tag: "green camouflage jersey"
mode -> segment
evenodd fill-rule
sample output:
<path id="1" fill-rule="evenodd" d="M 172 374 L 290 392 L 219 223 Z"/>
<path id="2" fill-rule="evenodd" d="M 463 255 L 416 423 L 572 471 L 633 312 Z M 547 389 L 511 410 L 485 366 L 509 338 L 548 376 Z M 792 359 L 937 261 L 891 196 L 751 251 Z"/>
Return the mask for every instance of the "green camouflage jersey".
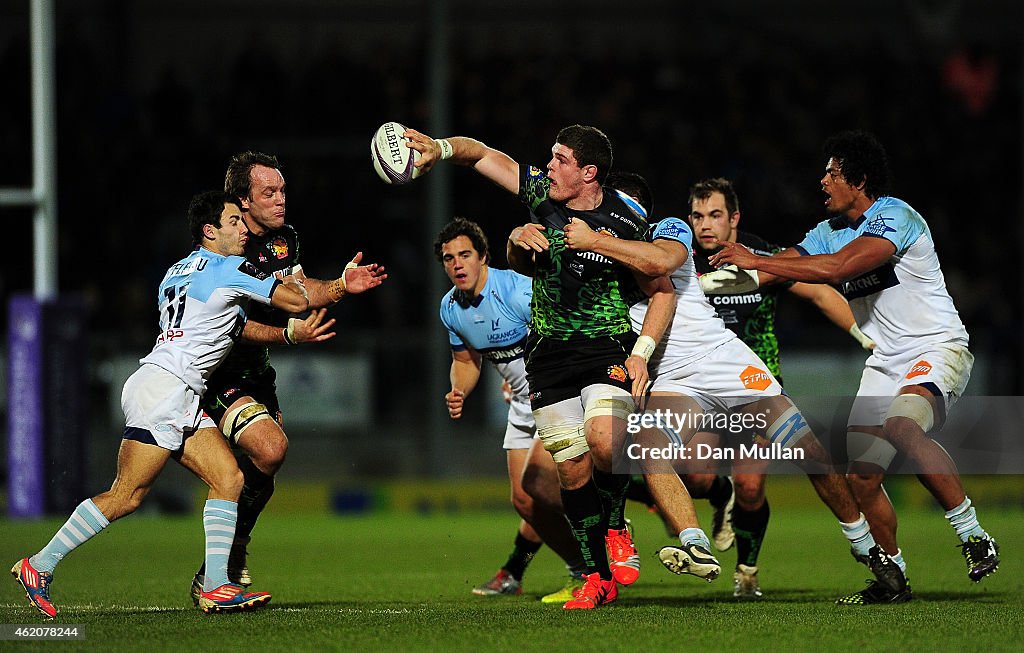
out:
<path id="1" fill-rule="evenodd" d="M 604 189 L 602 202 L 596 209 L 586 211 L 570 209 L 549 199 L 550 180 L 543 169 L 523 165 L 520 169 L 519 199 L 529 207 L 534 222 L 545 227 L 544 234 L 551 244 L 549 250 L 536 254 L 536 267 L 533 278 L 533 299 L 531 309 L 531 330 L 541 336 L 561 340 L 591 339 L 631 332 L 628 308 L 644 297 L 631 272 L 607 258 L 593 252 L 570 251 L 565 244 L 564 227 L 574 217 L 586 222 L 592 229 L 630 240 L 644 240 L 649 225 L 612 189 Z"/>
<path id="2" fill-rule="evenodd" d="M 779 346 L 775 331 L 775 318 L 778 293 L 790 287 L 793 282 L 784 282 L 763 287 L 747 293 L 735 294 L 707 294 L 708 300 L 725 323 L 765 364 L 774 376 L 781 381 Z M 759 255 L 768 256 L 780 251 L 781 247 L 768 243 L 758 236 L 738 230 L 737 242 L 746 246 Z M 709 253 L 698 246 L 694 246 L 694 258 L 698 276 L 714 270 L 708 261 Z"/>

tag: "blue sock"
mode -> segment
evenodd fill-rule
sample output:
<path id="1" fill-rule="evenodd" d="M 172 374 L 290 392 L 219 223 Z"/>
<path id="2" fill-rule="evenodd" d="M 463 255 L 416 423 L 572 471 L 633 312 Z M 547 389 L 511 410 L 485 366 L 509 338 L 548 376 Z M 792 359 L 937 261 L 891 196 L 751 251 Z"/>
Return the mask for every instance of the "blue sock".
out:
<path id="1" fill-rule="evenodd" d="M 70 552 L 103 530 L 110 523 L 91 499 L 87 499 L 78 505 L 70 517 L 45 547 L 30 558 L 30 564 L 40 572 L 52 572 L 59 562 Z"/>
<path id="2" fill-rule="evenodd" d="M 906 575 L 906 564 L 904 559 L 902 555 L 902 550 L 898 549 L 895 555 L 889 556 L 891 560 L 899 566 L 904 575 Z"/>
<path id="3" fill-rule="evenodd" d="M 204 505 L 203 520 L 205 535 L 205 575 L 203 591 L 207 592 L 228 583 L 227 570 L 227 563 L 237 523 L 237 502 L 209 498 Z"/>
<path id="4" fill-rule="evenodd" d="M 699 528 L 687 528 L 679 533 L 679 538 L 682 545 L 693 544 L 698 544 L 710 551 L 710 543 L 708 538 L 704 532 Z"/>
<path id="5" fill-rule="evenodd" d="M 947 519 L 962 542 L 967 542 L 969 537 L 974 536 L 980 538 L 987 538 L 988 534 L 981 527 L 976 517 L 976 513 L 969 498 L 965 496 L 965 500 L 960 505 L 945 513 Z"/>
<path id="6" fill-rule="evenodd" d="M 868 555 L 869 550 L 876 545 L 867 522 L 862 512 L 855 522 L 849 523 L 839 522 L 846 538 L 850 541 L 852 549 L 857 555 L 864 556 Z"/>

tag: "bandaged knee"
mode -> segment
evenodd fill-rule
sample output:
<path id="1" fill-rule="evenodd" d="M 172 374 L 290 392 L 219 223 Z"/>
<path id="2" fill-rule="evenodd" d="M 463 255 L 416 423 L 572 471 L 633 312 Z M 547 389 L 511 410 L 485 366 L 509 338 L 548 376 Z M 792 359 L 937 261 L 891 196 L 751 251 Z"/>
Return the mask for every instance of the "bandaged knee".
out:
<path id="1" fill-rule="evenodd" d="M 602 387 L 600 392 L 588 398 L 584 412 L 584 423 L 595 417 L 613 417 L 624 421 L 635 411 L 635 403 L 632 396 L 624 390 L 612 386 Z"/>
<path id="2" fill-rule="evenodd" d="M 804 436 L 811 433 L 810 428 L 803 416 L 795 405 L 791 405 L 765 430 L 766 438 L 773 444 L 777 444 L 786 448 L 794 446 L 802 440 Z"/>
<path id="3" fill-rule="evenodd" d="M 586 439 L 583 425 L 562 423 L 538 427 L 538 436 L 541 440 L 546 451 L 550 453 L 555 463 L 559 463 L 581 455 L 588 452 L 589 448 Z"/>
<path id="4" fill-rule="evenodd" d="M 868 463 L 879 467 L 884 470 L 888 469 L 897 452 L 893 445 L 883 438 L 873 434 L 855 431 L 848 431 L 847 436 L 847 453 L 849 463 Z"/>
<path id="5" fill-rule="evenodd" d="M 886 420 L 895 417 L 903 417 L 909 419 L 919 425 L 925 433 L 929 432 L 934 425 L 934 411 L 932 405 L 925 397 L 915 394 L 902 394 L 893 400 L 885 417 Z"/>
<path id="6" fill-rule="evenodd" d="M 257 422 L 266 419 L 273 419 L 265 405 L 257 402 L 248 402 L 230 411 L 225 415 L 223 435 L 231 442 L 237 445 L 238 439 L 247 428 Z"/>

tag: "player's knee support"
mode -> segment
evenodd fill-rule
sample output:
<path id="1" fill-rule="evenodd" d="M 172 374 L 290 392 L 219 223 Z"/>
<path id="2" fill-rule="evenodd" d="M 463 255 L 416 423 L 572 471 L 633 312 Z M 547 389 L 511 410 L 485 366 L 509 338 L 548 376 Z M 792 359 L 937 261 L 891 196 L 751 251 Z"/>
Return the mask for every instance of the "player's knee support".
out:
<path id="1" fill-rule="evenodd" d="M 544 444 L 544 448 L 550 453 L 555 463 L 559 463 L 583 454 L 589 452 L 589 447 L 586 441 L 583 425 L 555 424 L 543 427 L 538 427 L 538 434 Z"/>
<path id="2" fill-rule="evenodd" d="M 855 431 L 848 431 L 847 436 L 847 451 L 849 463 L 867 463 L 877 466 L 883 470 L 888 469 L 897 452 L 893 445 L 883 438 L 873 434 Z"/>
<path id="3" fill-rule="evenodd" d="M 765 432 L 766 438 L 772 443 L 786 448 L 794 446 L 800 442 L 806 435 L 811 434 L 810 428 L 799 409 L 794 405 L 790 405 L 779 417 L 768 426 Z"/>
<path id="4" fill-rule="evenodd" d="M 895 417 L 903 417 L 909 419 L 919 425 L 925 433 L 929 432 L 934 425 L 934 410 L 928 399 L 918 394 L 903 394 L 896 397 L 892 402 L 886 415 L 885 420 Z"/>
<path id="5" fill-rule="evenodd" d="M 600 390 L 593 395 L 589 397 L 584 412 L 584 423 L 595 417 L 611 416 L 625 421 L 635 409 L 635 403 L 632 396 L 625 390 L 612 386 L 602 386 Z"/>
<path id="6" fill-rule="evenodd" d="M 273 419 L 265 405 L 257 402 L 249 402 L 225 413 L 223 435 L 231 442 L 237 445 L 238 439 L 247 428 L 257 422 L 268 419 Z"/>

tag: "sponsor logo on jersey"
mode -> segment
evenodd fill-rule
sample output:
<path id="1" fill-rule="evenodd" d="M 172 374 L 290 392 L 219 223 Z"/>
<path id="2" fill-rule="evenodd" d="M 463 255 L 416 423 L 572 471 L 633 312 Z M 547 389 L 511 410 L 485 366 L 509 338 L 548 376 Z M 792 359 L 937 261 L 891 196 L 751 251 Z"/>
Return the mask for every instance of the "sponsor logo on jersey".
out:
<path id="1" fill-rule="evenodd" d="M 691 230 L 682 221 L 676 220 L 664 220 L 659 222 L 653 234 L 654 239 L 660 238 L 677 240 L 681 241 L 691 237 Z"/>
<path id="2" fill-rule="evenodd" d="M 844 296 L 848 300 L 869 296 L 900 284 L 892 264 L 888 262 L 862 275 L 844 282 L 839 285 L 838 289 Z"/>
<path id="3" fill-rule="evenodd" d="M 620 365 L 615 365 L 608 367 L 608 377 L 614 381 L 623 382 L 627 381 L 628 375 L 624 367 Z"/>
<path id="4" fill-rule="evenodd" d="M 615 218 L 624 223 L 630 226 L 632 230 L 637 231 L 641 228 L 632 220 L 626 217 L 620 215 L 614 211 L 610 211 L 609 213 L 611 217 Z M 598 231 L 606 231 L 615 235 L 615 234 L 601 227 Z"/>
<path id="5" fill-rule="evenodd" d="M 927 375 L 933 369 L 931 364 L 927 361 L 922 359 L 915 363 L 905 378 L 910 379 L 915 377 Z"/>
<path id="6" fill-rule="evenodd" d="M 748 366 L 740 373 L 739 377 L 744 387 L 748 389 L 763 391 L 769 387 L 772 383 L 772 376 L 766 371 L 752 366 Z"/>
<path id="7" fill-rule="evenodd" d="M 479 353 L 486 359 L 494 363 L 508 362 L 522 357 L 525 353 L 525 339 L 509 347 L 481 350 Z"/>
<path id="8" fill-rule="evenodd" d="M 239 266 L 238 270 L 243 273 L 262 281 L 266 279 L 270 276 L 263 272 L 252 263 L 246 260 Z"/>
<path id="9" fill-rule="evenodd" d="M 708 297 L 714 305 L 756 304 L 762 302 L 763 296 L 759 291 L 751 294 L 729 295 L 708 295 Z"/>
<path id="10" fill-rule="evenodd" d="M 888 221 L 895 218 L 888 218 L 881 214 L 879 214 L 870 221 L 865 228 L 863 233 L 872 235 L 882 237 L 887 233 L 895 233 L 896 230 L 888 225 Z"/>
<path id="11" fill-rule="evenodd" d="M 288 244 L 285 238 L 281 237 L 277 237 L 268 242 L 267 246 L 277 259 L 279 260 L 287 258 L 289 254 Z"/>

